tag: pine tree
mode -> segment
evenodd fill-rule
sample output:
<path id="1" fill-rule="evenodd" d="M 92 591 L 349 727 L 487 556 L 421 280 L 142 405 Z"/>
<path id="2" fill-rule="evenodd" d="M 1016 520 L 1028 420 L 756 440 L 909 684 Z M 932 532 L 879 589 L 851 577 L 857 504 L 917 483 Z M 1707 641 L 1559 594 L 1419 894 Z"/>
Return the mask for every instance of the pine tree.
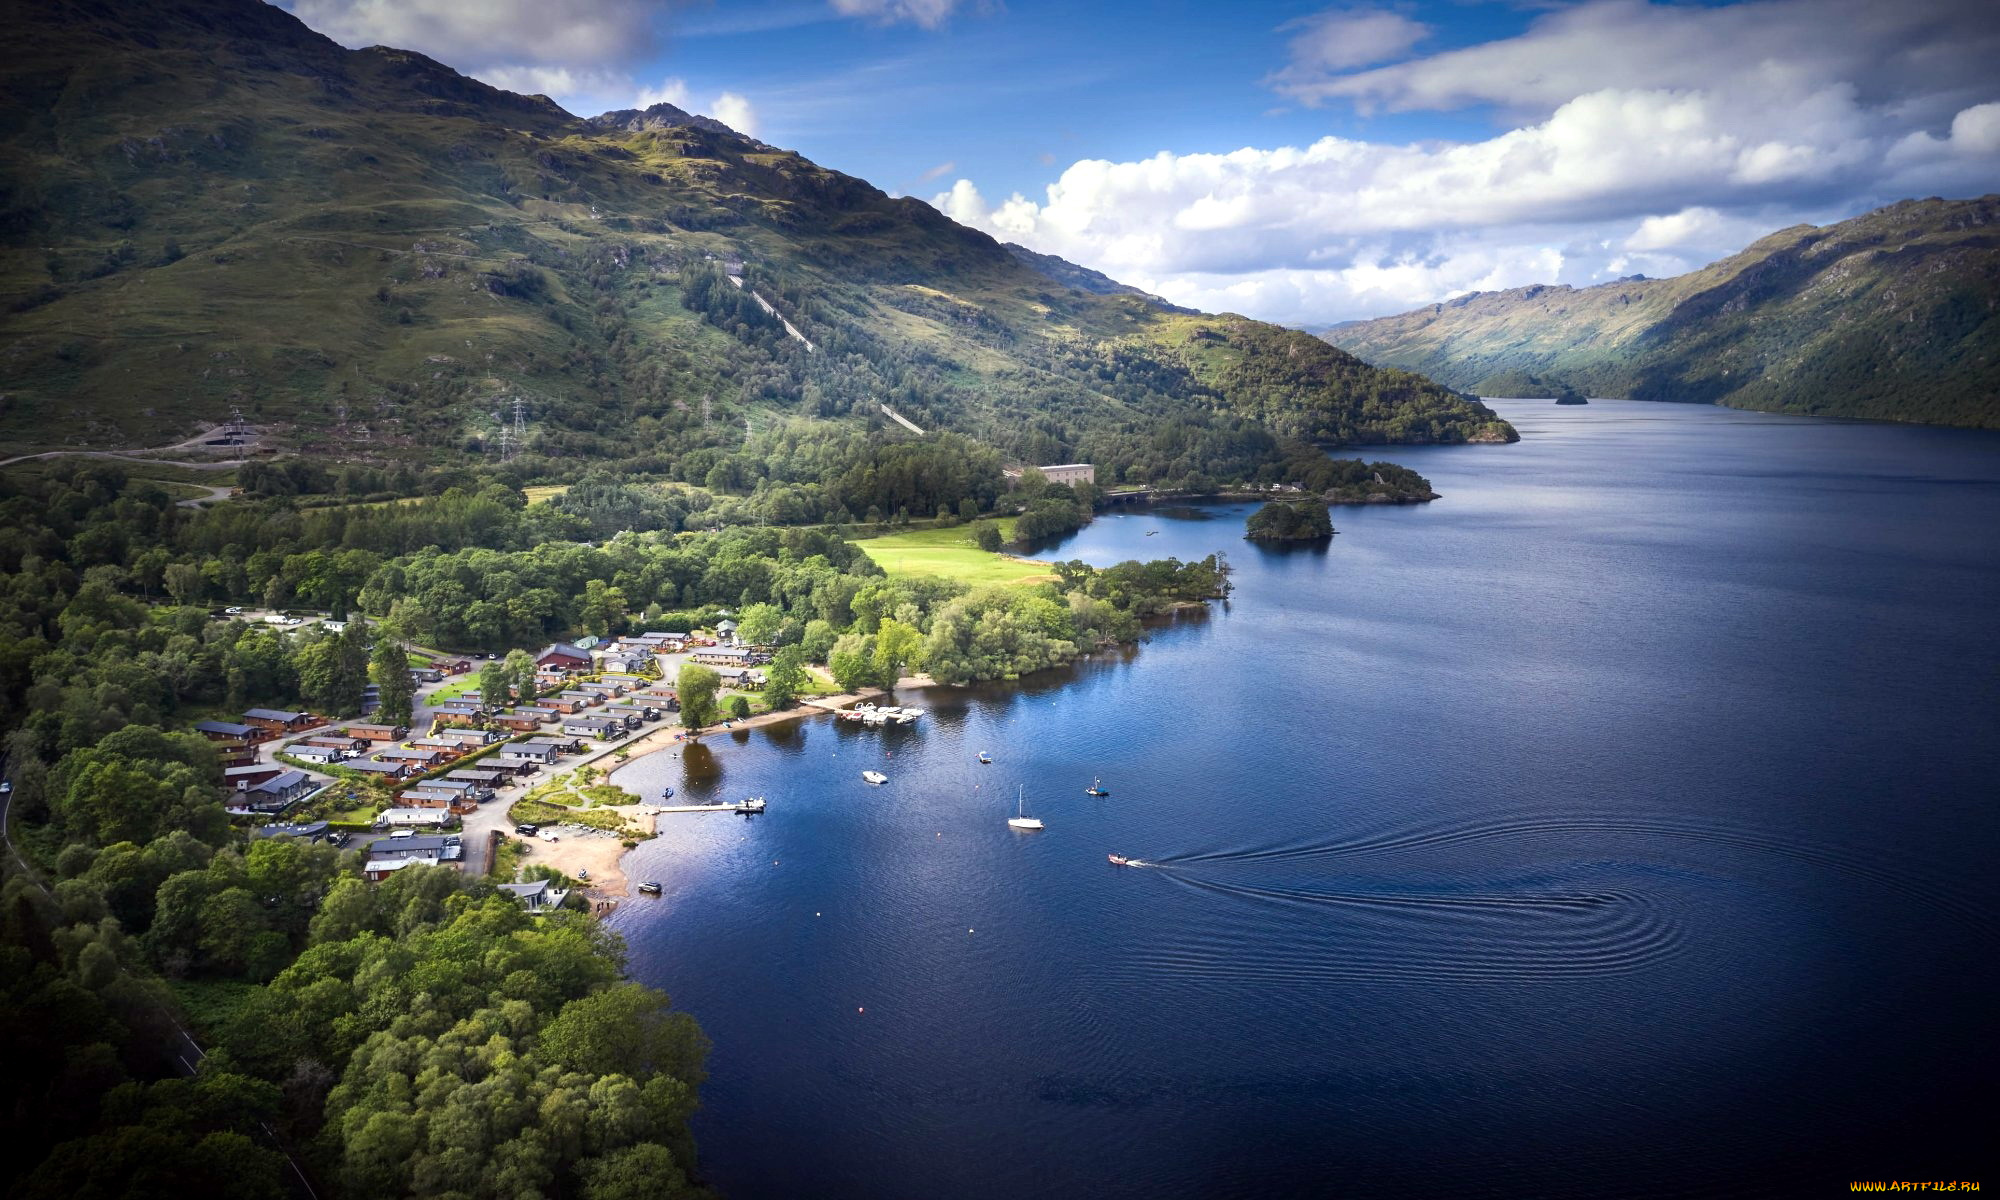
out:
<path id="1" fill-rule="evenodd" d="M 413 712 L 414 687 L 410 673 L 407 650 L 399 639 L 382 630 L 378 637 L 372 660 L 375 680 L 379 687 L 380 710 L 378 716 L 386 724 L 408 726 Z"/>

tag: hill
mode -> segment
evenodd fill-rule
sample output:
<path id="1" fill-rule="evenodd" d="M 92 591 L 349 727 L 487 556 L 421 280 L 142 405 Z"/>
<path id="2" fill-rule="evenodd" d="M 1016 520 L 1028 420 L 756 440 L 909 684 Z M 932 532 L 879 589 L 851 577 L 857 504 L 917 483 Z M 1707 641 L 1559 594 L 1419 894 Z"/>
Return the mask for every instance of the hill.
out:
<path id="1" fill-rule="evenodd" d="M 259 0 L 42 0 L 15 7 L 0 86 L 0 349 L 8 364 L 0 442 L 15 449 L 158 446 L 228 417 L 232 404 L 280 446 L 339 457 L 463 459 L 495 452 L 499 413 L 526 398 L 533 451 L 669 471 L 688 454 L 738 446 L 745 430 L 820 419 L 887 429 L 882 402 L 925 429 L 958 432 L 1024 461 L 1097 461 L 1100 481 L 1251 473 L 1301 444 L 1511 440 L 1514 432 L 1479 403 L 1411 373 L 1376 369 L 1307 335 L 1244 319 L 1164 310 L 1148 296 L 1065 287 L 991 238 L 879 189 L 665 104 L 580 120 L 545 99 L 500 92 L 419 54 L 378 47 L 350 52 Z"/>
<path id="2" fill-rule="evenodd" d="M 1402 367 L 1484 395 L 1551 395 L 1568 386 L 1594 396 L 1717 403 L 1748 409 L 2000 428 L 2000 195 L 1975 199 L 1903 201 L 1827 227 L 1799 226 L 1772 233 L 1734 256 L 1669 280 L 1638 277 L 1582 289 L 1548 284 L 1468 295 L 1400 315 L 1328 329 L 1320 335 L 1372 363 Z"/>

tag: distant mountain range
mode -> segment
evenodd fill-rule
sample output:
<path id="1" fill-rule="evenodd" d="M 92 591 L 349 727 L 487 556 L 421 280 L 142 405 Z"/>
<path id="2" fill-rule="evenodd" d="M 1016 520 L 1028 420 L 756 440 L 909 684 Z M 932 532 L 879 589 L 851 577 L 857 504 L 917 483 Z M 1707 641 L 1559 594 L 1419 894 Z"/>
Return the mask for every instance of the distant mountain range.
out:
<path id="1" fill-rule="evenodd" d="M 1713 403 L 1758 410 L 2000 428 L 2000 195 L 1972 199 L 1903 201 L 1827 227 L 1795 226 L 1764 237 L 1740 253 L 1691 273 L 1667 279 L 1630 278 L 1587 288 L 1545 285 L 1466 295 L 1404 314 L 1327 328 L 1319 335 L 1371 363 L 1408 369 L 1484 396 L 1552 395 L 1569 388 L 1594 396 Z"/>
<path id="2" fill-rule="evenodd" d="M 9 6 L 9 50 L 0 63 L 0 438 L 13 448 L 154 446 L 226 418 L 234 405 L 282 446 L 336 454 L 458 456 L 486 453 L 514 396 L 527 399 L 533 449 L 567 457 L 647 462 L 734 445 L 746 424 L 804 418 L 871 424 L 893 438 L 882 403 L 928 430 L 957 431 L 1031 462 L 1120 457 L 1132 478 L 1243 471 L 1296 444 L 1512 440 L 1513 430 L 1477 401 L 1411 373 L 1372 367 L 1304 333 L 1233 316 L 1190 313 L 1056 258 L 1007 247 L 936 212 L 667 104 L 579 119 L 547 99 L 501 92 L 412 51 L 344 48 L 261 0 L 37 0 Z"/>

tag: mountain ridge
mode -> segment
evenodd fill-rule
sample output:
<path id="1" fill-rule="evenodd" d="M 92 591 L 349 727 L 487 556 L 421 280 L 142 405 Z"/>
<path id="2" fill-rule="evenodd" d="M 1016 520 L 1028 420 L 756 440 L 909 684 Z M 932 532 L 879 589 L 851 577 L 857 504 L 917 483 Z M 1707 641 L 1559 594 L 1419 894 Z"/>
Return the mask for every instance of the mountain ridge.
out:
<path id="1" fill-rule="evenodd" d="M 281 446 L 310 453 L 463 457 L 490 453 L 511 399 L 527 398 L 538 453 L 634 462 L 677 461 L 741 439 L 743 426 L 797 418 L 881 423 L 879 403 L 1029 461 L 1099 460 L 1135 480 L 1246 471 L 1278 460 L 1285 445 L 1510 440 L 1514 431 L 1478 402 L 1408 372 L 1375 369 L 1306 335 L 1234 316 L 1165 311 L 1141 296 L 1065 288 L 991 238 L 940 213 L 668 105 L 576 118 L 545 98 L 506 94 L 413 51 L 343 48 L 257 0 L 44 1 L 22 6 L 18 53 L 0 67 L 0 282 L 0 355 L 11 367 L 0 409 L 0 440 L 18 449 L 151 446 L 225 418 L 234 405 Z M 815 350 L 788 339 L 780 319 L 801 330 Z"/>
<path id="2" fill-rule="evenodd" d="M 1486 394 L 1507 395 L 1506 383 L 1526 378 L 1599 396 L 1724 404 L 1751 409 L 2000 428 L 2000 194 L 1958 200 L 1904 200 L 1825 227 L 1797 225 L 1767 233 L 1743 250 L 1695 271 L 1666 279 L 1628 278 L 1584 288 L 1552 283 L 1464 295 L 1405 313 L 1323 329 L 1319 336 L 1372 362 L 1422 372 L 1452 386 Z"/>

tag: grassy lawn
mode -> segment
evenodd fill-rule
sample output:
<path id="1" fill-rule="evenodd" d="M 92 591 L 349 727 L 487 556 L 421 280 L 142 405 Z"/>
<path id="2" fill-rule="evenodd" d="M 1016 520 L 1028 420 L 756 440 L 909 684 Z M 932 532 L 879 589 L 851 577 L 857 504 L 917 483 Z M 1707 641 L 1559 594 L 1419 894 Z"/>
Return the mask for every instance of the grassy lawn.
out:
<path id="1" fill-rule="evenodd" d="M 526 498 L 527 504 L 531 505 L 544 502 L 566 493 L 570 485 L 536 485 L 524 487 L 521 489 Z"/>
<path id="2" fill-rule="evenodd" d="M 890 575 L 932 575 L 962 580 L 973 587 L 994 585 L 1023 586 L 1056 578 L 1044 569 L 1047 564 L 981 551 L 970 543 L 971 525 L 963 525 L 951 528 L 912 530 L 853 542 Z M 1000 521 L 1003 538 L 1011 537 L 1011 519 Z"/>
<path id="3" fill-rule="evenodd" d="M 468 673 L 441 686 L 430 696 L 430 702 L 434 707 L 469 694 L 477 694 L 480 687 L 476 671 Z"/>
<path id="4" fill-rule="evenodd" d="M 513 803 L 509 810 L 509 819 L 516 824 L 525 822 L 540 825 L 554 825 L 566 822 L 622 833 L 626 836 L 640 836 L 626 826 L 622 815 L 612 811 L 576 808 L 530 799 L 522 799 Z"/>

